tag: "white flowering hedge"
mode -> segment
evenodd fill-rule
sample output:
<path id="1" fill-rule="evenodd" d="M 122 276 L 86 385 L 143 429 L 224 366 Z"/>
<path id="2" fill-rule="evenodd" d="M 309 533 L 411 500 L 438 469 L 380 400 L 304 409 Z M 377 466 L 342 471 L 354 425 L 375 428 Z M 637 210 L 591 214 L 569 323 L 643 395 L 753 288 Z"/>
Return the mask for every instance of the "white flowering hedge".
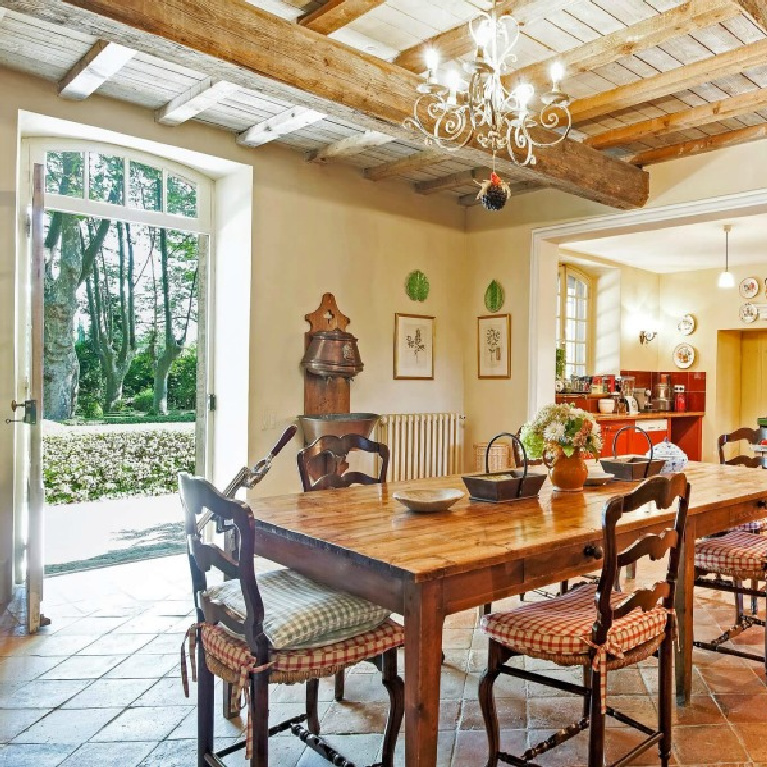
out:
<path id="1" fill-rule="evenodd" d="M 194 472 L 195 458 L 194 433 L 148 429 L 146 430 L 48 436 L 44 438 L 44 471 L 45 501 L 50 504 L 62 504 L 139 495 L 156 495 L 175 492 L 177 488 L 177 472 L 182 471 Z"/>

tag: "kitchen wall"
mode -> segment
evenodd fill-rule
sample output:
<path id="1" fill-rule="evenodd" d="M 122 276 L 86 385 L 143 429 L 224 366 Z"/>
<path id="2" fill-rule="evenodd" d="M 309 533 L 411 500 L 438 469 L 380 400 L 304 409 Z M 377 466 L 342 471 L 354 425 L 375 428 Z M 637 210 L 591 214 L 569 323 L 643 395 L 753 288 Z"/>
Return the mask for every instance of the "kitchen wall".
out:
<path id="1" fill-rule="evenodd" d="M 755 422 L 741 422 L 740 403 L 740 364 L 748 365 L 749 356 L 741 357 L 740 333 L 764 330 L 765 322 L 758 319 L 752 326 L 742 323 L 739 318 L 739 308 L 745 301 L 740 297 L 737 286 L 744 277 L 757 276 L 764 291 L 764 281 L 767 276 L 767 261 L 762 263 L 731 269 L 735 277 L 736 288 L 725 290 L 716 287 L 721 268 L 661 275 L 660 285 L 661 331 L 657 340 L 660 359 L 666 362 L 664 369 L 669 368 L 673 349 L 682 339 L 677 330 L 678 319 L 685 313 L 694 314 L 698 324 L 695 332 L 685 339 L 696 349 L 696 361 L 690 369 L 707 372 L 707 415 L 703 423 L 703 460 L 716 460 L 716 442 L 718 435 L 745 425 L 757 426 Z M 753 302 L 758 304 L 767 303 L 763 292 Z M 762 402 L 767 396 L 762 392 Z"/>
<path id="2" fill-rule="evenodd" d="M 342 311 L 352 319 L 349 328 L 357 337 L 365 371 L 352 383 L 352 409 L 382 412 L 462 410 L 464 354 L 465 211 L 450 198 L 417 196 L 403 183 L 365 181 L 356 170 L 347 167 L 307 164 L 301 154 L 275 145 L 251 150 L 236 146 L 233 135 L 193 122 L 172 129 L 156 124 L 149 110 L 96 96 L 80 103 L 58 99 L 55 84 L 0 68 L 0 253 L 0 411 L 10 415 L 9 403 L 17 395 L 14 365 L 14 312 L 19 110 L 45 114 L 223 158 L 252 167 L 253 182 L 251 268 L 250 348 L 229 348 L 231 358 L 247 354 L 250 365 L 250 410 L 240 423 L 249 433 L 248 452 L 251 460 L 264 454 L 279 434 L 284 422 L 303 411 L 303 379 L 298 365 L 303 353 L 304 315 L 317 307 L 324 291 L 334 292 Z M 422 382 L 392 381 L 392 346 L 394 312 L 429 314 L 437 316 L 435 380 Z M 13 428 L 0 430 L 0 606 L 8 597 L 12 534 Z M 286 451 L 258 492 L 274 494 L 299 489 L 292 451 Z M 416 267 L 427 273 L 432 288 L 424 304 L 409 301 L 403 289 L 407 273 Z M 233 258 L 230 250 L 218 254 L 220 259 Z"/>

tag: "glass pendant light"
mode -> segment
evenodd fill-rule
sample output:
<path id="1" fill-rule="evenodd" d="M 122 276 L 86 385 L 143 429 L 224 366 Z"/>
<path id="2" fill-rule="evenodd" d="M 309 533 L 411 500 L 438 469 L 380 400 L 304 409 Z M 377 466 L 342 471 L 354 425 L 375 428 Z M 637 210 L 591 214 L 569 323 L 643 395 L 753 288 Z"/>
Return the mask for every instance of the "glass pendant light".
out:
<path id="1" fill-rule="evenodd" d="M 733 275 L 729 270 L 729 233 L 731 229 L 731 225 L 724 225 L 725 237 L 725 270 L 720 273 L 718 280 L 718 287 L 726 289 L 733 288 L 735 285 L 735 280 Z"/>

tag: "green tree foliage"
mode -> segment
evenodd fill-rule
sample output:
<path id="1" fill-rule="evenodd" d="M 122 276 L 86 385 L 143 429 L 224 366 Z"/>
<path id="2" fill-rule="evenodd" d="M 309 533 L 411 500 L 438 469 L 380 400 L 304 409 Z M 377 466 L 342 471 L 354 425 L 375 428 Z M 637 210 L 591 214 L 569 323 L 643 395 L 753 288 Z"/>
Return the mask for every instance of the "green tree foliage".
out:
<path id="1" fill-rule="evenodd" d="M 173 362 L 168 377 L 168 403 L 170 408 L 180 410 L 190 410 L 195 409 L 197 388 L 197 346 L 192 346 Z"/>

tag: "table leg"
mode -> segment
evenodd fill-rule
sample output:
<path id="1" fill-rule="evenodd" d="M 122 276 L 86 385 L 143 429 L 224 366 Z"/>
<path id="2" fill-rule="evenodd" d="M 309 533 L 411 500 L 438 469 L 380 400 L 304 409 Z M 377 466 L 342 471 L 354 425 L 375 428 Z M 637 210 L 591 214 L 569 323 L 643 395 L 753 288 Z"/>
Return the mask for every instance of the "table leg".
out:
<path id="1" fill-rule="evenodd" d="M 410 584 L 405 597 L 405 767 L 436 767 L 438 729 L 440 702 L 440 683 L 442 648 L 442 630 L 444 619 L 442 611 L 441 581 Z"/>
<path id="2" fill-rule="evenodd" d="M 694 580 L 694 557 L 696 537 L 696 519 L 688 517 L 685 537 L 682 548 L 676 596 L 677 627 L 679 636 L 675 667 L 677 704 L 682 705 L 690 704 L 692 676 Z"/>

